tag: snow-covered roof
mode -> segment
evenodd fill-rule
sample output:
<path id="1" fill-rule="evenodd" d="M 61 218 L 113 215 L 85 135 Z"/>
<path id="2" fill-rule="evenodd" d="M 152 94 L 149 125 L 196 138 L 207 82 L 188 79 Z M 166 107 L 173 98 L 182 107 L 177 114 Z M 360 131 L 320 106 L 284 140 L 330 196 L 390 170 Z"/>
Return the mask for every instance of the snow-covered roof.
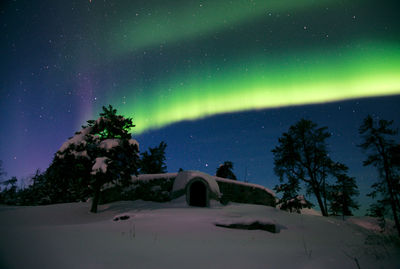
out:
<path id="1" fill-rule="evenodd" d="M 173 178 L 177 177 L 178 173 L 163 173 L 161 174 L 143 174 L 136 176 L 132 176 L 132 180 L 133 182 L 138 181 L 150 181 L 155 179 L 168 178 Z"/>
<path id="2" fill-rule="evenodd" d="M 186 188 L 187 183 L 194 178 L 201 178 L 205 180 L 208 184 L 211 191 L 215 193 L 220 197 L 220 192 L 219 187 L 214 177 L 202 172 L 198 171 L 183 171 L 179 173 L 178 174 L 174 182 L 173 188 L 172 191 L 173 193 L 178 191 L 183 190 Z"/>
<path id="3" fill-rule="evenodd" d="M 230 183 L 230 184 L 234 184 L 246 186 L 254 188 L 257 188 L 265 191 L 272 195 L 274 197 L 276 196 L 274 192 L 271 190 L 261 185 L 250 183 L 242 182 L 237 180 L 233 180 L 219 177 L 214 177 L 216 181 Z"/>

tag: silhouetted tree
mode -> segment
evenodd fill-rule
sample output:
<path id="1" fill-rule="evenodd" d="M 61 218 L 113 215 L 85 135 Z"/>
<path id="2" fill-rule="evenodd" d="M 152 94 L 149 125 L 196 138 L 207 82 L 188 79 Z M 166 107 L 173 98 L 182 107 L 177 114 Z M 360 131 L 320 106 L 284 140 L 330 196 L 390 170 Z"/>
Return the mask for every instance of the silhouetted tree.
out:
<path id="1" fill-rule="evenodd" d="M 358 196 L 359 192 L 354 177 L 350 177 L 347 175 L 348 167 L 342 164 L 338 163 L 334 165 L 333 173 L 336 179 L 335 185 L 330 186 L 329 190 L 330 210 L 333 215 L 353 216 L 352 209 L 359 209 L 359 206 L 357 202 L 353 200 L 352 196 Z"/>
<path id="2" fill-rule="evenodd" d="M 368 195 L 375 199 L 378 196 L 384 198 L 377 202 L 383 207 L 389 205 L 391 209 L 391 213 L 394 219 L 397 231 L 400 237 L 400 224 L 399 220 L 400 202 L 399 204 L 400 193 L 398 167 L 396 164 L 397 159 L 395 142 L 393 138 L 397 133 L 397 130 L 391 128 L 393 121 L 382 120 L 374 120 L 369 114 L 364 120 L 359 130 L 359 132 L 363 139 L 363 143 L 359 146 L 368 153 L 367 159 L 363 163 L 364 166 L 372 165 L 377 168 L 379 174 L 380 180 L 372 185 L 373 191 Z"/>
<path id="3" fill-rule="evenodd" d="M 2 185 L 5 186 L 1 194 L 1 198 L 2 200 L 1 202 L 8 204 L 16 204 L 17 202 L 17 188 L 16 184 L 18 180 L 15 176 L 10 179 L 2 182 Z"/>
<path id="4" fill-rule="evenodd" d="M 233 163 L 230 161 L 226 161 L 218 167 L 216 172 L 216 176 L 219 177 L 235 180 L 237 180 L 236 176 L 235 175 L 232 170 L 233 170 Z"/>
<path id="5" fill-rule="evenodd" d="M 326 186 L 326 182 L 328 175 L 332 174 L 332 164 L 334 163 L 328 155 L 326 140 L 331 136 L 326 127 L 318 128 L 316 124 L 308 120 L 302 119 L 294 125 L 290 127 L 288 132 L 283 134 L 279 139 L 279 145 L 275 147 L 272 151 L 274 155 L 274 172 L 279 178 L 280 182 L 284 182 L 286 178 L 289 186 L 298 186 L 294 189 L 298 188 L 300 182 L 304 182 L 307 188 L 307 192 L 313 194 L 316 198 L 323 216 L 328 216 L 326 201 L 327 195 Z M 293 192 L 289 195 L 295 195 Z"/>
<path id="6" fill-rule="evenodd" d="M 141 153 L 140 168 L 140 173 L 143 174 L 149 174 L 166 173 L 166 169 L 167 169 L 165 162 L 166 158 L 165 157 L 165 150 L 167 146 L 167 145 L 163 140 L 159 145 L 159 146 L 152 148 L 150 147 L 148 151 Z"/>
<path id="7" fill-rule="evenodd" d="M 52 202 L 50 196 L 51 198 L 51 187 L 50 182 L 46 176 L 46 173 L 43 173 L 38 169 L 31 178 L 31 184 L 27 188 L 23 189 L 18 192 L 19 200 L 19 205 L 40 205 L 49 204 Z"/>
<path id="8" fill-rule="evenodd" d="M 71 146 L 62 152 L 57 152 L 51 164 L 42 177 L 36 177 L 35 180 L 36 184 L 45 186 L 48 191 L 45 200 L 49 200 L 52 203 L 84 201 L 85 201 L 90 197 L 92 193 L 90 189 L 91 172 L 93 164 L 93 160 L 94 156 L 90 156 L 88 152 L 83 149 L 87 146 L 81 146 L 76 150 L 71 149 L 75 146 Z M 91 144 L 86 145 L 90 145 L 91 149 L 96 149 L 95 145 Z"/>

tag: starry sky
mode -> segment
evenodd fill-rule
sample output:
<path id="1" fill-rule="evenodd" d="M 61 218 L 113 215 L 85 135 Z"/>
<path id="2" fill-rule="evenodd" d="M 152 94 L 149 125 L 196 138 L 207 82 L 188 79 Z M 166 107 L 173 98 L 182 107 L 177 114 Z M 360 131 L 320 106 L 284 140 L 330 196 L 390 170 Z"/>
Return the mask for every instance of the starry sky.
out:
<path id="1" fill-rule="evenodd" d="M 374 171 L 361 165 L 364 155 L 357 146 L 360 142 L 357 130 L 366 114 L 371 114 L 376 118 L 393 119 L 398 128 L 400 111 L 400 21 L 398 17 L 399 4 L 393 0 L 267 0 L 225 0 L 213 1 L 177 0 L 173 1 L 155 0 L 138 1 L 92 0 L 70 1 L 48 0 L 13 0 L 0 3 L 0 123 L 0 159 L 7 174 L 24 180 L 38 169 L 45 170 L 62 143 L 83 125 L 87 119 L 96 119 L 103 105 L 112 104 L 122 114 L 134 119 L 133 137 L 139 141 L 141 150 L 158 145 L 163 139 L 167 144 L 167 164 L 169 172 L 176 172 L 179 168 L 199 170 L 213 174 L 220 163 L 230 159 L 234 164 L 234 171 L 240 180 L 245 180 L 272 188 L 278 181 L 273 172 L 273 157 L 271 150 L 277 145 L 278 137 L 299 119 L 306 118 L 328 127 L 332 134 L 329 141 L 332 157 L 350 166 L 350 175 L 355 176 L 363 197 L 376 176 Z"/>

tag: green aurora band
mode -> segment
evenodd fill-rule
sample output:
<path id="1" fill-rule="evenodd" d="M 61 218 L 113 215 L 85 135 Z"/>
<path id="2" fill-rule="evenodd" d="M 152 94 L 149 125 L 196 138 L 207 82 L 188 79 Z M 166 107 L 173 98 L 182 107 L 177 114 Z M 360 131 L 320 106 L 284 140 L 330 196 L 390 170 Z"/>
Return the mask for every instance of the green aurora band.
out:
<path id="1" fill-rule="evenodd" d="M 185 120 L 194 120 L 217 114 L 299 105 L 322 103 L 357 98 L 383 96 L 400 94 L 400 45 L 395 42 L 360 42 L 346 48 L 315 51 L 306 51 L 300 53 L 269 57 L 255 55 L 221 67 L 219 71 L 212 68 L 176 74 L 164 79 L 156 86 L 141 92 L 135 91 L 135 86 L 128 87 L 125 92 L 131 92 L 131 95 L 126 95 L 126 105 L 117 105 L 119 110 L 124 116 L 132 117 L 135 125 L 134 133 L 139 134 L 148 130 L 160 128 L 170 124 Z M 120 98 L 113 100 L 115 104 L 121 104 Z"/>
<path id="2" fill-rule="evenodd" d="M 204 1 L 200 6 L 198 1 L 184 1 L 172 8 L 168 5 L 164 7 L 159 3 L 156 10 L 150 6 L 145 14 L 140 13 L 132 14 L 131 12 L 125 15 L 127 22 L 118 24 L 113 26 L 110 31 L 113 37 L 108 40 L 111 51 L 118 55 L 124 55 L 135 50 L 158 46 L 162 44 L 178 42 L 184 40 L 193 39 L 206 36 L 215 31 L 219 31 L 260 18 L 271 12 L 278 12 L 300 10 L 338 5 L 346 2 L 335 0 L 252 0 L 235 0 L 232 4 L 232 0 L 219 0 L 217 1 Z"/>

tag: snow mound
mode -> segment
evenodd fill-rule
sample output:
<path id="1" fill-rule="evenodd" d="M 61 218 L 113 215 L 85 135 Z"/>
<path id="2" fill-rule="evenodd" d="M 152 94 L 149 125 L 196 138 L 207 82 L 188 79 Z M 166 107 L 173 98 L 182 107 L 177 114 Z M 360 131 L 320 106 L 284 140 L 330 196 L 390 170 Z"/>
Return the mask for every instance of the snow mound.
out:
<path id="1" fill-rule="evenodd" d="M 377 232 L 381 232 L 382 230 L 382 229 L 379 225 L 379 223 L 377 219 L 376 218 L 368 217 L 359 218 L 355 217 L 350 217 L 347 221 L 363 228 L 372 231 Z"/>

